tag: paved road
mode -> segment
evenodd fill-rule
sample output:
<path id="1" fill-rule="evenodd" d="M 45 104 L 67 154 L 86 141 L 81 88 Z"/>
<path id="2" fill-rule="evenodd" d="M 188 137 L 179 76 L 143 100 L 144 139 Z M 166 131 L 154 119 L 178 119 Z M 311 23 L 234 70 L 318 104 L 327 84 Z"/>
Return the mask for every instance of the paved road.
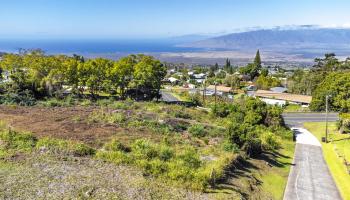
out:
<path id="1" fill-rule="evenodd" d="M 295 131 L 297 138 L 294 159 L 289 176 L 287 185 L 284 196 L 284 200 L 341 200 L 340 195 L 323 157 L 321 145 L 317 138 L 304 128 L 300 128 L 304 122 L 324 121 L 326 115 L 317 113 L 295 113 L 291 114 L 289 113 L 284 115 L 285 122 Z M 339 116 L 334 113 L 329 115 L 330 121 L 336 121 Z"/>
<path id="2" fill-rule="evenodd" d="M 303 127 L 303 123 L 308 122 L 321 122 L 325 121 L 326 117 L 326 114 L 324 113 L 284 113 L 283 116 L 285 122 L 287 126 L 292 127 Z M 338 113 L 329 113 L 328 116 L 328 121 L 333 122 L 337 121 L 339 118 L 339 117 Z"/>
<path id="3" fill-rule="evenodd" d="M 180 100 L 174 96 L 170 93 L 165 91 L 161 91 L 161 96 L 162 96 L 160 100 L 162 101 L 171 103 L 172 102 L 178 102 L 182 101 Z"/>

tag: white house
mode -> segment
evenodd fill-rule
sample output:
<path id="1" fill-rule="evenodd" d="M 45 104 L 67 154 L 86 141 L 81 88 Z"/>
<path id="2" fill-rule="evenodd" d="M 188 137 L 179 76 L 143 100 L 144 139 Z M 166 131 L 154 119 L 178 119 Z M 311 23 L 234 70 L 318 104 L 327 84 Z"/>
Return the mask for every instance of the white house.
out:
<path id="1" fill-rule="evenodd" d="M 254 97 L 258 97 L 263 100 L 264 99 L 268 102 L 276 103 L 278 102 L 279 104 L 285 102 L 284 104 L 288 101 L 289 103 L 294 104 L 304 105 L 308 106 L 311 102 L 312 100 L 312 96 L 302 95 L 286 93 L 278 93 L 270 91 L 264 90 L 259 90 L 253 93 Z"/>
<path id="2" fill-rule="evenodd" d="M 180 82 L 179 81 L 177 78 L 171 77 L 167 79 L 169 80 L 168 81 L 172 84 L 176 84 Z"/>
<path id="3" fill-rule="evenodd" d="M 205 79 L 206 75 L 207 74 L 201 73 L 200 74 L 196 74 L 192 75 L 196 78 L 194 79 Z"/>

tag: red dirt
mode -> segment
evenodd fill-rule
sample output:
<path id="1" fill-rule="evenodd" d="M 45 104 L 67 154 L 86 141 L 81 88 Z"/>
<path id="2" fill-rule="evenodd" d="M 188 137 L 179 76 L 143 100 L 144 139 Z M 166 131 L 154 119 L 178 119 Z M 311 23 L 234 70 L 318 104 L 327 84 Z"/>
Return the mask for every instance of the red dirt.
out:
<path id="1" fill-rule="evenodd" d="M 137 134 L 136 132 L 132 133 L 125 133 L 126 130 L 115 125 L 111 125 L 92 123 L 88 123 L 87 119 L 90 113 L 98 109 L 93 107 L 56 107 L 54 108 L 38 107 L 2 106 L 0 106 L 0 120 L 4 121 L 12 128 L 19 131 L 28 131 L 39 137 L 51 137 L 63 139 L 77 140 L 95 146 L 99 146 L 112 136 L 116 136 L 124 138 L 128 135 L 128 140 L 132 140 Z"/>

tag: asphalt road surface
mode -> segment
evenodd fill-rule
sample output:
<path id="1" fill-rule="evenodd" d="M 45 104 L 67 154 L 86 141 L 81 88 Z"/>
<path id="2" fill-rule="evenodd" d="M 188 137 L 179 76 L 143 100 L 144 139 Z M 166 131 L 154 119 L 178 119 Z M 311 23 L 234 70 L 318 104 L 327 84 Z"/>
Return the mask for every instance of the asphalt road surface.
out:
<path id="1" fill-rule="evenodd" d="M 283 115 L 286 124 L 293 129 L 296 134 L 296 145 L 294 159 L 289 176 L 287 185 L 284 196 L 284 200 L 342 200 L 334 181 L 330 173 L 327 165 L 324 159 L 320 142 L 307 130 L 302 127 L 304 122 L 316 122 L 325 120 L 325 114 L 319 113 L 288 113 Z M 332 112 L 329 116 L 329 121 L 336 121 L 338 118 L 338 114 Z"/>
<path id="2" fill-rule="evenodd" d="M 283 113 L 283 117 L 286 125 L 290 127 L 303 127 L 303 123 L 308 122 L 321 122 L 325 121 L 326 117 L 326 114 L 324 113 Z M 338 120 L 340 118 L 339 117 L 338 113 L 329 113 L 328 116 L 328 121 L 330 122 L 334 122 Z"/>
<path id="3" fill-rule="evenodd" d="M 165 91 L 161 91 L 161 98 L 160 100 L 162 101 L 171 103 L 172 102 L 179 102 L 182 100 L 180 100 L 174 96 L 170 93 Z"/>

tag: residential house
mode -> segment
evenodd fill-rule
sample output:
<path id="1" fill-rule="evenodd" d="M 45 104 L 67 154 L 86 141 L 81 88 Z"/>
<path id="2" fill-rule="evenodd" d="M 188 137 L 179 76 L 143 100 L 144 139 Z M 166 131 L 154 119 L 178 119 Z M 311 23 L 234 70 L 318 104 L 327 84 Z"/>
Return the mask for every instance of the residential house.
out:
<path id="1" fill-rule="evenodd" d="M 273 104 L 284 105 L 288 102 L 292 104 L 297 104 L 307 106 L 309 106 L 312 100 L 312 96 L 302 95 L 286 93 L 279 93 L 271 91 L 263 90 L 257 90 L 253 95 L 253 96 L 258 97 L 262 100 L 269 104 Z"/>
<path id="2" fill-rule="evenodd" d="M 270 88 L 270 92 L 271 91 L 275 93 L 285 93 L 289 90 L 287 88 L 283 87 L 272 87 L 274 88 Z"/>

